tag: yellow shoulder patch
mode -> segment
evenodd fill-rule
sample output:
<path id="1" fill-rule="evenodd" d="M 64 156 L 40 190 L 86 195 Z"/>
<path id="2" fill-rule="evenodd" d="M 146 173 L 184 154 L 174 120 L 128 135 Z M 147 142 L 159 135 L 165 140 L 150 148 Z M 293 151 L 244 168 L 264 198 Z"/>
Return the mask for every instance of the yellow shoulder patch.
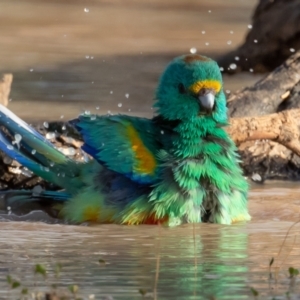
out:
<path id="1" fill-rule="evenodd" d="M 198 94 L 200 90 L 204 88 L 206 89 L 210 89 L 215 90 L 216 93 L 218 93 L 221 89 L 222 86 L 220 82 L 216 80 L 202 80 L 204 81 L 199 81 L 190 86 L 190 88 L 189 88 L 194 94 Z"/>
<path id="2" fill-rule="evenodd" d="M 135 128 L 130 124 L 129 124 L 126 129 L 127 129 L 127 133 L 130 141 L 131 143 L 131 147 L 135 155 L 136 163 L 134 167 L 134 170 L 139 173 L 144 174 L 150 174 L 148 175 L 154 174 L 157 164 L 156 160 L 154 156 L 147 148 L 144 144 L 139 135 L 139 134 Z"/>

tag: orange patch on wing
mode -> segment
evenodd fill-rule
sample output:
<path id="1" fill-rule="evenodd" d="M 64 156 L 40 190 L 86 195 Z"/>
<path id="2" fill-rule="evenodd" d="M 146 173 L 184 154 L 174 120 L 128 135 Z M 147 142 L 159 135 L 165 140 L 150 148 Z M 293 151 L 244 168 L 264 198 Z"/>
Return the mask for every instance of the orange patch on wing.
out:
<path id="1" fill-rule="evenodd" d="M 99 220 L 100 209 L 99 207 L 95 207 L 90 206 L 86 207 L 83 213 L 83 217 L 84 221 L 98 222 Z"/>
<path id="2" fill-rule="evenodd" d="M 195 83 L 189 88 L 194 94 L 198 94 L 200 90 L 204 88 L 207 89 L 211 89 L 215 91 L 217 94 L 221 89 L 222 85 L 219 81 L 215 80 L 202 80 L 204 81 L 199 81 Z"/>
<path id="3" fill-rule="evenodd" d="M 154 174 L 156 167 L 157 163 L 155 158 L 154 156 L 147 148 L 144 144 L 139 135 L 136 129 L 135 129 L 131 124 L 127 126 L 127 133 L 132 146 L 131 147 L 135 155 L 136 163 L 134 169 L 138 172 L 144 174 Z"/>

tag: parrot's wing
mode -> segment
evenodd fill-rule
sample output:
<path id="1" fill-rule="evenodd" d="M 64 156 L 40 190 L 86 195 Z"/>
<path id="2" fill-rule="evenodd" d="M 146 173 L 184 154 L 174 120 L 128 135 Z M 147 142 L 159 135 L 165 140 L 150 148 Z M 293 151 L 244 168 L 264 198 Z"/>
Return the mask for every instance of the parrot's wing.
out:
<path id="1" fill-rule="evenodd" d="M 104 165 L 109 169 L 124 175 L 134 181 L 144 184 L 150 184 L 155 182 L 158 175 L 158 168 L 159 164 L 156 155 L 160 147 L 155 135 L 155 126 L 151 120 L 147 119 L 120 115 L 116 116 L 100 116 L 81 114 L 78 119 L 71 121 L 83 137 L 84 143 L 82 149 L 96 159 L 100 163 Z"/>

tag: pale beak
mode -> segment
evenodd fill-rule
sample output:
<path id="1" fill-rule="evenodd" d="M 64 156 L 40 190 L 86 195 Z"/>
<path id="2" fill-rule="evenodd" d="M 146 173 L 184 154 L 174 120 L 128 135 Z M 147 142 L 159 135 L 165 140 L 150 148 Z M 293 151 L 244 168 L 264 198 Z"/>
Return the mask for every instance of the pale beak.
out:
<path id="1" fill-rule="evenodd" d="M 215 100 L 215 95 L 210 91 L 207 92 L 207 93 L 198 97 L 201 108 L 203 108 L 207 111 L 211 112 L 214 106 Z"/>

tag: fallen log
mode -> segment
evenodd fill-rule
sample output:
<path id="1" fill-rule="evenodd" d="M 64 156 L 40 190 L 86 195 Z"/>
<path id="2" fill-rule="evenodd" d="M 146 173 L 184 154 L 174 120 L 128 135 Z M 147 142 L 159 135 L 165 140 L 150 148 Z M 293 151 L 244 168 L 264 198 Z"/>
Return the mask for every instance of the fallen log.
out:
<path id="1" fill-rule="evenodd" d="M 11 88 L 12 81 L 13 79 L 13 75 L 11 74 L 3 74 L 1 79 L 0 80 L 0 104 L 7 106 L 9 101 L 9 96 Z"/>
<path id="2" fill-rule="evenodd" d="M 291 54 L 300 49 L 300 0 L 260 0 L 254 12 L 252 19 L 252 24 L 248 26 L 249 30 L 243 44 L 235 50 L 225 55 L 218 60 L 219 65 L 224 68 L 224 72 L 232 74 L 241 71 L 251 71 L 259 73 L 272 71 L 286 60 Z M 234 68 L 229 67 L 233 64 L 235 64 Z"/>
<path id="3" fill-rule="evenodd" d="M 287 109 L 300 108 L 300 51 L 299 51 L 289 58 L 280 66 L 271 73 L 250 87 L 247 87 L 242 90 L 237 92 L 230 96 L 227 102 L 228 104 L 229 113 L 230 117 L 259 116 L 270 114 Z"/>
<path id="4" fill-rule="evenodd" d="M 295 109 L 293 110 L 289 110 L 278 113 L 257 117 L 231 118 L 230 121 L 230 125 L 227 129 L 227 131 L 234 141 L 238 146 L 244 142 L 256 140 L 271 140 L 281 144 L 289 149 L 299 156 L 300 156 L 299 127 L 300 129 L 300 109 Z"/>

